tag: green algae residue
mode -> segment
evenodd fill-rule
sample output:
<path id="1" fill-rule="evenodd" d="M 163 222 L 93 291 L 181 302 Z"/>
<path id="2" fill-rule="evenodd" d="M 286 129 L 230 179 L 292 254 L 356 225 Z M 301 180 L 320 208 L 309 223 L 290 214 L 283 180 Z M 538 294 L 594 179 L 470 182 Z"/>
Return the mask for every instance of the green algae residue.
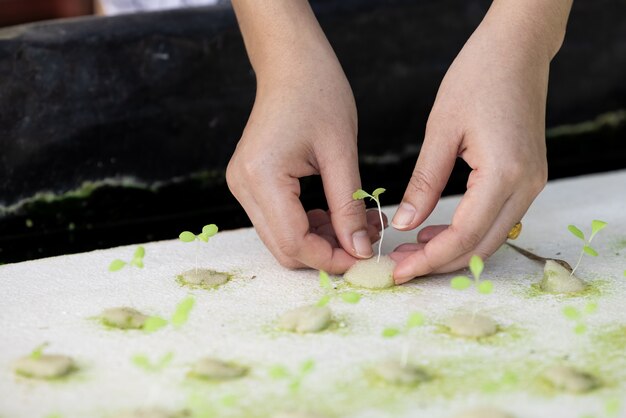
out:
<path id="1" fill-rule="evenodd" d="M 452 334 L 447 326 L 439 323 L 436 327 L 436 333 L 444 336 L 449 339 L 463 344 L 472 343 L 497 347 L 505 346 L 528 337 L 528 332 L 524 329 L 515 325 L 504 326 L 500 325 L 497 326 L 497 331 L 495 334 L 484 337 L 475 338 L 459 336 Z"/>
<path id="2" fill-rule="evenodd" d="M 331 320 L 328 326 L 324 329 L 317 332 L 299 333 L 280 329 L 277 324 L 277 320 L 262 327 L 262 332 L 269 337 L 274 339 L 284 337 L 304 338 L 328 334 L 332 334 L 345 336 L 350 335 L 349 326 L 350 322 L 345 315 L 338 315 L 333 312 Z"/>
<path id="3" fill-rule="evenodd" d="M 196 284 L 187 282 L 182 274 L 178 274 L 175 279 L 178 284 L 182 287 L 193 289 L 214 290 L 221 287 L 230 282 L 236 276 L 232 273 L 228 272 L 223 272 L 211 270 L 212 273 L 218 275 L 227 275 L 226 281 L 222 284 L 208 285 L 200 283 L 201 284 Z M 202 270 L 208 270 L 207 268 Z"/>
<path id="4" fill-rule="evenodd" d="M 516 290 L 515 293 L 523 297 L 530 298 L 542 297 L 549 296 L 566 299 L 569 298 L 592 298 L 601 296 L 605 294 L 607 288 L 610 283 L 608 280 L 594 280 L 592 281 L 586 282 L 586 286 L 584 290 L 579 292 L 564 294 L 552 293 L 542 290 L 539 282 L 531 284 L 532 285 L 526 287 L 521 290 Z"/>

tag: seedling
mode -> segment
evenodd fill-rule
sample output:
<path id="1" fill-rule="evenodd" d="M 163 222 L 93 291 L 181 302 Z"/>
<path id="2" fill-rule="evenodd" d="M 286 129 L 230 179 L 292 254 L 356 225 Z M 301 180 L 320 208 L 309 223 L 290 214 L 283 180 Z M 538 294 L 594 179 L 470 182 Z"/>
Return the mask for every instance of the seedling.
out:
<path id="1" fill-rule="evenodd" d="M 361 295 L 358 293 L 350 291 L 344 292 L 338 292 L 334 286 L 329 275 L 323 271 L 319 271 L 319 281 L 320 287 L 324 290 L 325 294 L 321 297 L 316 306 L 326 306 L 331 300 L 335 298 L 339 298 L 347 303 L 354 304 L 358 303 L 360 301 Z"/>
<path id="2" fill-rule="evenodd" d="M 362 200 L 369 197 L 371 201 L 372 200 L 376 202 L 378 209 L 379 216 L 381 224 L 381 237 L 379 241 L 377 261 L 380 261 L 382 243 L 384 238 L 384 225 L 381 206 L 379 196 L 387 190 L 383 188 L 377 188 L 370 194 L 361 189 L 354 192 L 352 196 L 354 200 Z"/>
<path id="3" fill-rule="evenodd" d="M 314 360 L 310 359 L 303 362 L 295 372 L 290 371 L 285 365 L 275 365 L 269 369 L 269 376 L 274 379 L 279 380 L 286 380 L 288 383 L 288 390 L 294 394 L 298 392 L 305 377 L 311 373 L 315 366 Z"/>
<path id="4" fill-rule="evenodd" d="M 219 228 L 214 224 L 208 224 L 203 227 L 201 232 L 197 235 L 189 231 L 184 231 L 179 234 L 179 238 L 182 242 L 189 243 L 197 241 L 207 243 L 211 237 L 217 234 Z M 195 258 L 195 268 L 197 272 L 198 258 L 198 247 L 196 247 Z"/>
<path id="5" fill-rule="evenodd" d="M 108 270 L 111 272 L 115 272 L 120 270 L 127 265 L 138 268 L 143 268 L 144 264 L 143 259 L 145 255 L 145 249 L 143 246 L 139 246 L 135 251 L 132 259 L 128 262 L 118 259 L 113 260 L 109 266 Z"/>
<path id="6" fill-rule="evenodd" d="M 588 240 L 586 238 L 584 234 L 580 229 L 573 225 L 568 225 L 568 230 L 576 237 L 583 241 L 583 246 L 581 251 L 577 262 L 575 266 L 572 270 L 570 275 L 573 275 L 575 271 L 578 267 L 585 253 L 589 255 L 594 257 L 598 256 L 598 252 L 590 246 L 591 242 L 598 232 L 605 228 L 608 224 L 606 222 L 599 220 L 592 220 L 591 226 L 592 230 Z"/>
<path id="7" fill-rule="evenodd" d="M 191 417 L 196 418 L 212 418 L 221 417 L 225 415 L 224 409 L 230 409 L 236 407 L 240 401 L 240 397 L 233 394 L 227 394 L 220 397 L 217 401 L 210 399 L 208 399 L 206 393 L 192 393 L 187 400 L 187 410 L 191 412 Z"/>
<path id="8" fill-rule="evenodd" d="M 44 342 L 38 346 L 31 352 L 29 356 L 33 359 L 36 360 L 40 359 L 43 354 L 44 349 L 46 349 L 49 344 L 48 342 Z"/>
<path id="9" fill-rule="evenodd" d="M 174 355 L 172 352 L 168 352 L 154 362 L 149 359 L 147 355 L 143 354 L 137 354 L 131 357 L 131 362 L 136 366 L 148 372 L 158 372 L 162 370 L 170 364 L 174 357 Z"/>
<path id="10" fill-rule="evenodd" d="M 195 299 L 192 297 L 187 297 L 178 304 L 172 316 L 170 321 L 157 316 L 152 316 L 147 319 L 144 324 L 143 329 L 146 333 L 152 333 L 166 326 L 170 323 L 175 327 L 178 328 L 187 322 L 190 312 L 195 304 Z"/>
<path id="11" fill-rule="evenodd" d="M 410 345 L 409 337 L 412 330 L 418 327 L 423 326 L 425 322 L 425 318 L 423 314 L 418 312 L 412 312 L 409 316 L 403 328 L 397 328 L 391 327 L 383 329 L 382 336 L 385 338 L 392 338 L 401 335 L 403 336 L 405 340 L 402 352 L 401 361 L 401 367 L 407 367 Z"/>
<path id="12" fill-rule="evenodd" d="M 604 413 L 601 415 L 599 417 L 593 414 L 586 414 L 580 418 L 610 418 L 619 416 L 619 414 L 622 408 L 622 401 L 618 398 L 609 398 L 604 403 Z"/>
<path id="13" fill-rule="evenodd" d="M 219 228 L 214 224 L 204 225 L 200 234 L 196 235 L 189 231 L 183 231 L 179 236 L 180 240 L 187 243 L 196 241 L 196 240 L 205 242 L 208 242 L 210 238 L 217 234 Z"/>
<path id="14" fill-rule="evenodd" d="M 573 329 L 576 334 L 580 335 L 584 334 L 587 330 L 587 326 L 585 320 L 587 316 L 596 312 L 598 307 L 597 303 L 593 302 L 588 302 L 582 310 L 580 310 L 572 306 L 565 306 L 563 309 L 563 314 L 566 318 L 575 322 L 575 325 Z"/>
<path id="15" fill-rule="evenodd" d="M 469 264 L 469 268 L 474 280 L 473 280 L 466 276 L 457 276 L 452 279 L 450 284 L 453 289 L 460 290 L 464 290 L 470 287 L 474 284 L 479 293 L 484 294 L 490 294 L 493 290 L 493 282 L 486 280 L 481 281 L 480 277 L 484 269 L 484 262 L 479 256 L 475 255 L 471 257 Z"/>

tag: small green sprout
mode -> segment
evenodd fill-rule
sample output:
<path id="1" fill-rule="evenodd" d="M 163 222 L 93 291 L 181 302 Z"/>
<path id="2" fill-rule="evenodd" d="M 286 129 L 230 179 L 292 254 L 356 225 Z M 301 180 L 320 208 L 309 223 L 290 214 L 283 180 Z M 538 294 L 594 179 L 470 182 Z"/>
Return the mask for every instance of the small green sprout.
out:
<path id="1" fill-rule="evenodd" d="M 620 413 L 622 406 L 622 401 L 618 398 L 610 398 L 605 401 L 604 406 L 604 412 L 603 416 L 607 418 L 617 417 Z M 586 414 L 580 418 L 597 418 L 597 416 L 593 414 Z"/>
<path id="2" fill-rule="evenodd" d="M 270 377 L 277 380 L 287 380 L 289 390 L 293 393 L 298 392 L 305 377 L 311 373 L 315 366 L 314 360 L 308 359 L 301 364 L 295 373 L 291 372 L 285 365 L 275 365 L 270 368 L 269 373 Z"/>
<path id="3" fill-rule="evenodd" d="M 192 242 L 197 240 L 205 242 L 208 242 L 210 238 L 217 234 L 219 228 L 214 224 L 204 225 L 200 234 L 196 235 L 189 231 L 183 231 L 179 236 L 180 240 L 187 243 Z"/>
<path id="4" fill-rule="evenodd" d="M 180 302 L 177 306 L 175 311 L 172 317 L 171 322 L 175 327 L 179 327 L 186 323 L 188 319 L 190 312 L 195 304 L 195 299 L 192 297 L 187 297 Z"/>
<path id="5" fill-rule="evenodd" d="M 388 327 L 383 330 L 382 335 L 385 338 L 392 338 L 401 335 L 405 337 L 405 341 L 402 352 L 401 363 L 402 367 L 406 366 L 408 362 L 408 358 L 410 347 L 409 337 L 412 330 L 425 324 L 425 316 L 419 312 L 412 312 L 409 316 L 405 324 L 402 328 Z"/>
<path id="6" fill-rule="evenodd" d="M 145 333 L 151 333 L 163 328 L 168 325 L 168 321 L 160 317 L 156 316 L 152 316 L 147 318 L 142 328 Z"/>
<path id="7" fill-rule="evenodd" d="M 487 383 L 482 386 L 482 391 L 488 393 L 493 393 L 499 390 L 506 388 L 510 388 L 514 386 L 519 383 L 519 377 L 514 372 L 510 371 L 505 371 L 502 375 L 500 379 L 493 381 Z"/>
<path id="8" fill-rule="evenodd" d="M 143 246 L 139 246 L 135 251 L 132 259 L 128 262 L 118 259 L 113 260 L 109 266 L 108 270 L 111 272 L 115 272 L 120 270 L 127 265 L 138 268 L 143 268 L 144 266 L 143 259 L 145 255 L 145 249 Z"/>
<path id="9" fill-rule="evenodd" d="M 175 355 L 171 352 L 168 352 L 160 358 L 154 362 L 149 359 L 147 355 L 143 354 L 137 354 L 131 357 L 131 362 L 136 366 L 148 372 L 158 372 L 162 370 L 171 363 Z"/>
<path id="10" fill-rule="evenodd" d="M 378 250 L 378 254 L 377 261 L 380 261 L 382 243 L 384 238 L 384 223 L 382 215 L 382 211 L 379 196 L 387 190 L 383 188 L 378 188 L 373 191 L 371 195 L 363 190 L 359 189 L 354 192 L 352 196 L 354 200 L 362 200 L 369 197 L 371 201 L 372 200 L 376 202 L 378 208 L 379 216 L 381 224 L 381 236 L 379 241 Z"/>
<path id="11" fill-rule="evenodd" d="M 208 399 L 205 393 L 192 393 L 187 400 L 187 406 L 186 410 L 191 412 L 191 417 L 196 418 L 214 418 L 224 416 L 224 408 L 235 408 L 240 401 L 240 397 L 233 394 L 227 394 L 218 399 L 216 403 L 214 400 Z"/>
<path id="12" fill-rule="evenodd" d="M 468 276 L 457 276 L 452 279 L 450 284 L 453 289 L 460 290 L 464 290 L 470 287 L 474 283 L 479 293 L 484 294 L 490 294 L 493 290 L 493 282 L 486 280 L 480 280 L 480 277 L 484 269 L 484 262 L 479 256 L 475 255 L 471 257 L 469 264 L 469 268 L 474 279 L 473 281 Z"/>
<path id="13" fill-rule="evenodd" d="M 48 342 L 44 342 L 38 346 L 31 352 L 29 356 L 31 358 L 35 360 L 40 359 L 43 354 L 43 352 L 47 347 L 49 344 Z"/>
<path id="14" fill-rule="evenodd" d="M 594 248 L 590 246 L 591 242 L 598 232 L 605 228 L 608 224 L 606 222 L 599 220 L 592 220 L 591 226 L 592 230 L 589 239 L 587 240 L 584 234 L 580 229 L 573 225 L 568 225 L 568 230 L 576 237 L 583 241 L 583 247 L 580 254 L 577 262 L 575 266 L 572 270 L 570 275 L 573 275 L 575 271 L 578 267 L 585 253 L 589 255 L 594 257 L 598 256 L 598 252 Z"/>
<path id="15" fill-rule="evenodd" d="M 337 292 L 332 283 L 330 276 L 324 271 L 319 271 L 319 281 L 320 287 L 326 292 L 320 299 L 317 304 L 317 306 L 325 306 L 334 298 L 338 297 L 346 303 L 355 304 L 360 301 L 361 295 L 358 293 L 350 291 L 344 292 Z"/>
<path id="16" fill-rule="evenodd" d="M 178 328 L 187 322 L 189 315 L 195 304 L 195 299 L 192 297 L 185 297 L 177 306 L 170 320 L 170 321 L 157 316 L 152 316 L 147 319 L 146 320 L 142 328 L 146 333 L 151 333 L 165 327 L 170 323 L 175 327 Z"/>
<path id="17" fill-rule="evenodd" d="M 599 305 L 595 302 L 588 302 L 582 310 L 580 310 L 572 306 L 565 306 L 562 312 L 565 317 L 566 318 L 575 322 L 574 331 L 576 334 L 580 335 L 584 334 L 587 330 L 587 326 L 585 323 L 585 317 L 596 312 Z"/>

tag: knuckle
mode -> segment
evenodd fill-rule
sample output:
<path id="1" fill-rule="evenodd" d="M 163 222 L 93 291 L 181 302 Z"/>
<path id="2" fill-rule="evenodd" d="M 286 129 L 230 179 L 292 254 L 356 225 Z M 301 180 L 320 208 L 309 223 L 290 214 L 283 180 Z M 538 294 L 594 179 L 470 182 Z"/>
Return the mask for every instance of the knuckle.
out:
<path id="1" fill-rule="evenodd" d="M 482 237 L 478 232 L 472 231 L 461 231 L 455 230 L 460 250 L 464 253 L 469 252 L 475 250 L 480 242 Z"/>
<path id="2" fill-rule="evenodd" d="M 351 199 L 344 202 L 334 213 L 331 209 L 331 215 L 336 214 L 347 217 L 353 217 L 358 216 L 364 213 L 364 204 L 362 200 L 357 200 Z"/>
<path id="3" fill-rule="evenodd" d="M 434 190 L 433 186 L 435 178 L 434 174 L 431 173 L 421 168 L 416 168 L 413 172 L 409 181 L 409 191 L 412 193 L 430 194 Z"/>
<path id="4" fill-rule="evenodd" d="M 276 247 L 280 254 L 285 257 L 290 259 L 294 259 L 298 257 L 300 250 L 298 245 L 294 239 L 288 238 L 281 238 L 276 240 Z"/>

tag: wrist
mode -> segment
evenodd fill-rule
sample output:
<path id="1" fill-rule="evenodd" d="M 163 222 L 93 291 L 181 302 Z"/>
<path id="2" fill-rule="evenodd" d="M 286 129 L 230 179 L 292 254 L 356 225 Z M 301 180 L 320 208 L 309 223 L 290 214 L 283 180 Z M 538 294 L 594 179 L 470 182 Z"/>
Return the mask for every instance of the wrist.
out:
<path id="1" fill-rule="evenodd" d="M 567 21 L 572 2 L 572 0 L 526 0 L 522 2 L 515 0 L 495 0 L 478 29 L 495 32 L 495 36 L 503 41 L 532 53 L 540 59 L 546 58 L 548 62 L 552 60 L 559 50 L 563 42 L 565 34 Z"/>

